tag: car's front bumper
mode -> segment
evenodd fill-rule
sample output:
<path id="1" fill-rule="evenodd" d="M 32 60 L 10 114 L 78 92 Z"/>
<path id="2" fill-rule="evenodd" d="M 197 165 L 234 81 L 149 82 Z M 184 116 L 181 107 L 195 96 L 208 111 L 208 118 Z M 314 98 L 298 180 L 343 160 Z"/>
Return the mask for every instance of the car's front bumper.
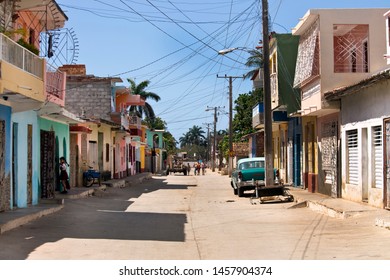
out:
<path id="1" fill-rule="evenodd" d="M 252 180 L 248 181 L 238 181 L 237 183 L 237 187 L 240 188 L 247 189 L 247 190 L 251 189 L 255 189 L 256 186 L 261 186 L 265 185 L 265 181 L 263 180 Z"/>

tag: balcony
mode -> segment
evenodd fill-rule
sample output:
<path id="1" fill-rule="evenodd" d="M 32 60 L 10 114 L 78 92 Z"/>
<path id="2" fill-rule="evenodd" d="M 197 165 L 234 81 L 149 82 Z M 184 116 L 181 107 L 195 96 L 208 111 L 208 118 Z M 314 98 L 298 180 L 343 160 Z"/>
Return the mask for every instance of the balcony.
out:
<path id="1" fill-rule="evenodd" d="M 256 89 L 262 89 L 264 85 L 264 72 L 262 67 L 255 72 L 255 74 L 252 78 L 253 84 L 253 88 Z"/>
<path id="2" fill-rule="evenodd" d="M 46 72 L 46 80 L 45 78 L 46 85 L 46 92 L 47 100 L 50 102 L 55 103 L 62 107 L 65 106 L 66 81 L 66 73 L 62 72 L 48 64 L 47 63 Z"/>
<path id="3" fill-rule="evenodd" d="M 264 104 L 262 103 L 258 103 L 252 110 L 252 127 L 255 128 L 264 128 Z"/>
<path id="4" fill-rule="evenodd" d="M 0 38 L 1 50 L 2 48 L 1 56 L 1 60 L 9 63 L 20 69 L 37 77 L 43 80 L 44 74 L 43 70 L 44 64 L 43 65 L 44 60 L 18 44 L 5 35 L 1 34 Z"/>
<path id="5" fill-rule="evenodd" d="M 135 128 L 140 129 L 141 127 L 141 118 L 137 116 L 133 115 L 129 116 L 128 117 L 129 127 L 131 128 Z"/>
<path id="6" fill-rule="evenodd" d="M 252 127 L 257 129 L 261 129 L 264 128 L 264 105 L 263 103 L 259 103 L 253 108 L 252 113 Z M 278 123 L 287 122 L 288 120 L 287 112 L 284 110 L 276 111 L 278 110 L 273 110 L 271 116 L 272 114 L 272 123 Z"/>
<path id="7" fill-rule="evenodd" d="M 0 64 L 1 75 L 0 82 L 0 95 L 7 99 L 12 107 L 14 112 L 30 110 L 38 108 L 45 101 L 44 84 L 44 64 L 45 60 L 27 50 L 3 34 L 0 34 Z"/>

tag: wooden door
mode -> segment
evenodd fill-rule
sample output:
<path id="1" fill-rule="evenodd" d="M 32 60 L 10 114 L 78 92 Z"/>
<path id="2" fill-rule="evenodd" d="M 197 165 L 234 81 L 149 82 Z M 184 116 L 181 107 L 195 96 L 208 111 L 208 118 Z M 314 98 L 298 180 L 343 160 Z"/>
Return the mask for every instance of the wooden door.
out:
<path id="1" fill-rule="evenodd" d="M 45 131 L 41 130 L 41 198 L 53 198 L 55 194 L 56 179 L 56 175 L 58 172 L 55 167 L 56 166 L 55 161 L 55 135 L 54 131 Z"/>
<path id="2" fill-rule="evenodd" d="M 0 212 L 4 211 L 8 209 L 6 206 L 7 204 L 7 188 L 9 188 L 9 185 L 7 186 L 5 178 L 5 148 L 5 132 L 6 134 L 5 127 L 5 122 L 4 120 L 0 120 Z M 8 203 L 9 205 L 9 200 Z"/>
<path id="3" fill-rule="evenodd" d="M 32 184 L 33 162 L 32 164 L 33 158 L 33 151 L 32 147 L 33 137 L 33 127 L 30 123 L 27 127 L 27 204 L 32 204 Z"/>
<path id="4" fill-rule="evenodd" d="M 324 182 L 325 188 L 331 195 L 331 197 L 340 197 L 340 191 L 338 185 L 338 125 L 337 121 L 333 120 L 322 124 L 322 140 L 321 138 L 322 146 L 322 167 L 324 174 Z"/>

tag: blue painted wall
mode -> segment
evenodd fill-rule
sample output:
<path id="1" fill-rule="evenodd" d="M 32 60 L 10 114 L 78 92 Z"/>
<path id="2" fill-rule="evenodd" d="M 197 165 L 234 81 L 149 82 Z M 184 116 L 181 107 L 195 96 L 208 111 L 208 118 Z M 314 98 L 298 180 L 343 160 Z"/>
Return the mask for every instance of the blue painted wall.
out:
<path id="1" fill-rule="evenodd" d="M 158 135 L 158 143 L 155 144 L 159 145 L 155 148 L 163 148 L 163 131 L 152 131 L 148 130 L 146 131 L 147 139 L 147 145 L 148 143 L 149 147 L 153 147 L 153 137 L 154 135 Z"/>
<path id="2" fill-rule="evenodd" d="M 12 195 L 11 172 L 11 145 L 12 141 L 11 134 L 11 107 L 0 105 L 0 120 L 4 121 L 5 125 L 5 139 L 3 155 L 4 177 L 3 184 L 4 184 L 1 188 L 0 194 L 2 197 L 0 198 L 1 204 L 0 206 L 1 210 L 7 210 L 12 208 Z"/>
<path id="3" fill-rule="evenodd" d="M 5 121 L 5 127 L 6 131 L 5 140 L 6 141 L 5 146 L 5 170 L 6 176 L 9 175 L 11 167 L 11 107 L 5 106 L 4 106 L 0 104 L 0 119 Z"/>
<path id="4" fill-rule="evenodd" d="M 32 125 L 33 130 L 32 145 L 32 204 L 34 205 L 38 204 L 38 182 L 40 174 L 40 133 L 37 115 L 35 111 L 26 111 L 28 112 L 13 113 L 11 118 L 13 123 L 17 123 L 18 127 L 16 147 L 17 151 L 17 160 L 15 177 L 16 175 L 17 177 L 15 188 L 15 196 L 16 206 L 20 208 L 27 207 L 27 170 L 28 166 L 27 159 L 27 146 L 28 124 Z"/>

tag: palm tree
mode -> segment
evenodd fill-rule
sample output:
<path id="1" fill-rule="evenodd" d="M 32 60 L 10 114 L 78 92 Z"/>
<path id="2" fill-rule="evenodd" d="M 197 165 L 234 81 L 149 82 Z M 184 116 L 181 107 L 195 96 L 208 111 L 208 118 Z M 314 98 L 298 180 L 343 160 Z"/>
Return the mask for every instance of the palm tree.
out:
<path id="1" fill-rule="evenodd" d="M 204 144 L 205 136 L 204 137 L 205 131 L 200 127 L 195 125 L 188 131 L 190 143 L 196 145 L 202 145 Z"/>
<path id="2" fill-rule="evenodd" d="M 254 74 L 261 68 L 263 68 L 263 52 L 257 49 L 252 49 L 254 50 L 248 50 L 248 52 L 250 55 L 250 57 L 248 57 L 247 61 L 245 64 L 247 67 L 252 68 L 254 68 L 244 75 L 244 79 L 247 79 L 253 77 Z"/>
<path id="3" fill-rule="evenodd" d="M 207 147 L 208 145 L 206 137 L 204 136 L 205 132 L 201 127 L 195 125 L 191 128 L 179 138 L 180 146 L 183 150 L 187 152 L 191 156 L 196 154 L 195 160 L 200 159 L 206 159 L 207 155 Z"/>
<path id="4" fill-rule="evenodd" d="M 190 145 L 189 135 L 188 131 L 187 133 L 183 134 L 183 136 L 179 138 L 180 146 L 180 147 L 184 147 L 185 146 Z"/>
<path id="5" fill-rule="evenodd" d="M 207 145 L 206 141 L 205 143 L 206 137 L 204 136 L 205 132 L 201 127 L 194 125 L 193 127 L 189 129 L 189 131 L 184 134 L 179 139 L 181 146 L 182 147 L 191 145 L 202 146 Z"/>
<path id="6" fill-rule="evenodd" d="M 143 81 L 137 85 L 135 81 L 134 80 L 130 78 L 126 80 L 130 83 L 130 90 L 131 94 L 135 95 L 139 95 L 145 102 L 145 106 L 131 106 L 130 108 L 130 112 L 135 112 L 138 116 L 142 118 L 144 114 L 148 118 L 152 121 L 156 120 L 155 119 L 155 115 L 154 111 L 152 107 L 146 100 L 151 99 L 157 102 L 161 99 L 160 96 L 155 93 L 146 91 L 146 89 L 149 85 L 151 81 L 147 80 Z"/>

